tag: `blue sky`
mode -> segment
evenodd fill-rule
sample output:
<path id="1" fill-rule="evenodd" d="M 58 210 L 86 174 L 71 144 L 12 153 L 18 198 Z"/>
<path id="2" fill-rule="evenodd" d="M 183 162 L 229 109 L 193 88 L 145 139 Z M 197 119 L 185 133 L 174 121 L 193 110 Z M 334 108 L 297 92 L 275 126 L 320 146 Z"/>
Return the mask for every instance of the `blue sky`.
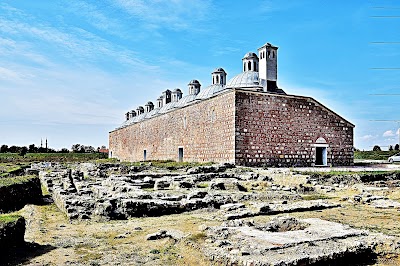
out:
<path id="1" fill-rule="evenodd" d="M 288 93 L 311 96 L 355 124 L 355 147 L 368 150 L 375 144 L 383 146 L 397 143 L 398 135 L 396 122 L 376 122 L 370 120 L 400 120 L 399 104 L 400 94 L 400 45 L 400 4 L 396 1 L 343 1 L 297 0 L 290 1 L 266 0 L 262 1 L 160 0 L 107 0 L 99 1 L 77 0 L 28 1 L 24 0 L 2 0 L 0 7 L 0 144 L 17 145 L 40 144 L 40 139 L 48 138 L 50 146 L 59 149 L 77 143 L 95 146 L 108 145 L 108 132 L 123 122 L 125 112 L 156 98 L 167 88 L 180 88 L 187 94 L 187 83 L 192 79 L 198 79 L 204 87 L 210 84 L 212 69 L 223 66 L 230 78 L 241 72 L 241 58 L 246 52 L 255 51 L 266 42 L 279 46 L 278 69 L 278 85 Z"/>

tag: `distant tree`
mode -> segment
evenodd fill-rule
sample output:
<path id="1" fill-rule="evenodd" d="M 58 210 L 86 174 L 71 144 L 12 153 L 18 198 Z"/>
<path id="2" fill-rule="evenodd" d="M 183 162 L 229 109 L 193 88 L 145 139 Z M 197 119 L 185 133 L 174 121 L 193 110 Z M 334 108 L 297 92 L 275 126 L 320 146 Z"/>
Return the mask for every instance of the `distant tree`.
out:
<path id="1" fill-rule="evenodd" d="M 69 153 L 69 150 L 67 148 L 63 148 L 58 152 L 63 153 Z"/>
<path id="2" fill-rule="evenodd" d="M 399 144 L 396 144 L 394 148 L 394 150 L 399 151 Z"/>
<path id="3" fill-rule="evenodd" d="M 35 145 L 36 144 L 31 144 L 30 146 L 29 144 L 28 152 L 31 153 L 36 153 L 38 150 L 37 146 L 36 148 Z"/>
<path id="4" fill-rule="evenodd" d="M 28 150 L 28 148 L 24 146 L 20 148 L 19 153 L 20 156 L 25 156 L 27 154 Z"/>
<path id="5" fill-rule="evenodd" d="M 71 148 L 72 152 L 81 152 L 82 145 L 80 144 L 73 144 Z"/>
<path id="6" fill-rule="evenodd" d="M 2 145 L 0 148 L 0 153 L 5 153 L 9 151 L 8 145 Z"/>
<path id="7" fill-rule="evenodd" d="M 47 151 L 46 152 L 46 148 L 42 147 L 39 147 L 37 150 L 38 153 L 46 153 Z"/>
<path id="8" fill-rule="evenodd" d="M 356 151 L 360 151 L 360 149 L 358 149 L 355 147 L 353 147 L 353 150 Z"/>
<path id="9" fill-rule="evenodd" d="M 19 153 L 21 149 L 22 148 L 14 145 L 9 148 L 9 152 L 14 153 Z"/>
<path id="10" fill-rule="evenodd" d="M 376 145 L 373 147 L 373 151 L 381 151 L 381 150 L 380 146 Z"/>
<path id="11" fill-rule="evenodd" d="M 95 152 L 95 148 L 92 146 L 84 146 L 85 152 L 88 153 L 94 153 Z"/>
<path id="12" fill-rule="evenodd" d="M 391 145 L 390 144 L 388 150 L 391 151 L 393 151 L 393 146 Z"/>

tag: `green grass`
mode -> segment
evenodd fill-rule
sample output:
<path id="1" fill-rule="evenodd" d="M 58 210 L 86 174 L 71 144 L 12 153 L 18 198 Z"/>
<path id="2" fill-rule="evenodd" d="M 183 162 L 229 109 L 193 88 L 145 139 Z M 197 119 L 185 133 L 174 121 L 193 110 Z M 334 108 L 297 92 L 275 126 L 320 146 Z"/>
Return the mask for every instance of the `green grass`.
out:
<path id="1" fill-rule="evenodd" d="M 359 172 L 351 171 L 326 171 L 328 172 L 323 171 L 317 172 L 319 171 L 301 171 L 295 170 L 294 173 L 305 175 L 317 175 L 323 177 L 340 176 L 353 175 L 357 175 L 361 176 L 366 175 L 374 175 L 385 174 L 389 175 L 393 174 L 398 173 L 400 172 L 399 170 L 391 171 L 357 171 Z"/>
<path id="2" fill-rule="evenodd" d="M 33 178 L 36 178 L 36 176 L 30 175 L 28 176 L 22 176 L 14 177 L 4 178 L 0 178 L 0 187 L 10 186 L 16 184 L 21 184 L 26 182 Z"/>
<path id="3" fill-rule="evenodd" d="M 397 153 L 399 153 L 399 151 L 355 151 L 354 154 L 354 159 L 376 160 L 387 160 L 388 158 L 389 157 Z"/>
<path id="4" fill-rule="evenodd" d="M 0 163 L 14 162 L 44 162 L 42 161 L 51 162 L 83 162 L 100 159 L 104 159 L 108 156 L 106 154 L 98 153 L 29 153 L 24 156 L 20 156 L 16 153 L 0 153 Z"/>
<path id="5" fill-rule="evenodd" d="M 201 183 L 197 184 L 197 187 L 200 188 L 208 188 L 209 186 L 209 184 L 207 183 Z"/>
<path id="6" fill-rule="evenodd" d="M 0 225 L 10 223 L 15 222 L 20 218 L 22 217 L 20 215 L 10 214 L 12 215 L 4 214 L 2 215 L 0 215 Z"/>
<path id="7" fill-rule="evenodd" d="M 207 236 L 206 233 L 202 232 L 198 233 L 196 233 L 189 236 L 188 239 L 189 241 L 200 242 L 204 241 L 205 240 Z"/>
<path id="8" fill-rule="evenodd" d="M 330 199 L 331 197 L 321 194 L 311 194 L 309 195 L 303 195 L 301 196 L 303 200 L 311 200 L 326 199 Z"/>
<path id="9" fill-rule="evenodd" d="M 154 161 L 136 162 L 122 162 L 122 164 L 129 166 L 135 166 L 150 165 L 157 168 L 161 168 L 170 170 L 174 170 L 193 167 L 200 166 L 208 166 L 214 164 L 211 162 L 202 163 L 190 162 L 178 162 L 170 160 L 152 160 Z"/>

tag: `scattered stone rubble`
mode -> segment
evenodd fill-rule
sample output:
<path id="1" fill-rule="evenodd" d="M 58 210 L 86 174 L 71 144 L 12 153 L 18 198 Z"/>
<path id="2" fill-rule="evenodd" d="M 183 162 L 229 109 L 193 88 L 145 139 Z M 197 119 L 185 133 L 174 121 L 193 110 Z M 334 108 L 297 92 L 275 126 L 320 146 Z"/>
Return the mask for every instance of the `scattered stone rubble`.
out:
<path id="1" fill-rule="evenodd" d="M 137 172 L 137 168 L 114 164 L 103 164 L 98 166 L 88 163 L 77 165 L 73 170 L 64 168 L 58 166 L 53 169 L 48 167 L 35 166 L 36 169 L 40 169 L 39 176 L 42 183 L 52 196 L 57 206 L 71 219 L 125 219 L 130 217 L 157 216 L 195 210 L 202 208 L 218 208 L 222 205 L 252 198 L 265 198 L 265 193 L 245 193 L 247 190 L 242 183 L 249 180 L 268 180 L 268 177 L 252 173 L 245 173 L 226 170 L 235 168 L 229 164 L 210 166 L 202 166 L 189 169 L 185 172 L 167 172 L 145 171 Z M 272 193 L 271 198 L 292 199 L 298 197 L 294 193 L 289 192 L 279 195 Z M 120 175 L 121 171 L 127 174 Z M 202 183 L 207 185 L 202 187 Z"/>
<path id="2" fill-rule="evenodd" d="M 368 259 L 371 254 L 379 252 L 379 247 L 398 253 L 400 243 L 397 238 L 356 229 L 337 223 L 313 218 L 300 220 L 286 216 L 279 216 L 264 224 L 254 222 L 251 217 L 328 209 L 342 207 L 331 200 L 303 200 L 302 195 L 323 193 L 328 194 L 344 189 L 358 190 L 359 194 L 349 197 L 343 197 L 341 201 L 346 201 L 356 204 L 368 204 L 377 208 L 400 208 L 400 203 L 386 197 L 385 192 L 391 187 L 400 187 L 399 176 L 395 173 L 385 177 L 383 174 L 331 175 L 309 174 L 303 184 L 280 185 L 274 182 L 274 174 L 290 174 L 280 169 L 271 169 L 268 176 L 245 168 L 236 168 L 230 164 L 194 167 L 186 170 L 169 171 L 152 168 L 150 163 L 134 166 L 115 164 L 96 164 L 86 163 L 71 166 L 42 164 L 34 165 L 31 169 L 38 171 L 42 185 L 48 190 L 57 206 L 71 219 L 126 219 L 132 217 L 157 216 L 180 213 L 202 209 L 213 210 L 212 216 L 205 218 L 221 221 L 221 225 L 213 227 L 200 226 L 200 230 L 206 233 L 205 245 L 203 250 L 213 263 L 224 265 L 304 265 L 315 264 L 324 265 L 328 262 L 355 259 Z M 165 237 L 178 241 L 185 238 L 189 235 L 177 230 L 164 229 L 147 235 L 145 239 L 156 241 Z M 126 238 L 123 233 L 115 238 Z"/>
<path id="3" fill-rule="evenodd" d="M 257 224 L 252 221 L 238 220 L 224 222 L 221 226 L 206 228 L 208 238 L 206 242 L 205 253 L 213 262 L 225 265 L 306 265 L 341 259 L 356 255 L 363 256 L 372 252 L 377 245 L 387 242 L 389 237 L 384 237 L 374 234 L 370 234 L 366 231 L 353 229 L 348 226 L 315 218 L 299 220 L 292 217 L 279 217 L 266 224 Z M 398 243 L 392 242 L 393 247 L 398 249 Z"/>

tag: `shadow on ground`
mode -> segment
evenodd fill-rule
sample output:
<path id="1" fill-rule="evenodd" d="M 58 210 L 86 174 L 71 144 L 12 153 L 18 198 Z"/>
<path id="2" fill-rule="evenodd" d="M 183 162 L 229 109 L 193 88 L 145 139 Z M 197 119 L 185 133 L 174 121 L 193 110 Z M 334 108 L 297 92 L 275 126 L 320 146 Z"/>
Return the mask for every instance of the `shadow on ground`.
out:
<path id="1" fill-rule="evenodd" d="M 30 242 L 26 242 L 20 246 L 15 248 L 11 248 L 8 250 L 2 250 L 1 253 L 4 253 L 0 257 L 0 265 L 10 266 L 13 265 L 19 265 L 28 262 L 32 259 L 36 257 L 51 251 L 57 248 L 50 245 L 42 245 L 35 243 Z"/>

